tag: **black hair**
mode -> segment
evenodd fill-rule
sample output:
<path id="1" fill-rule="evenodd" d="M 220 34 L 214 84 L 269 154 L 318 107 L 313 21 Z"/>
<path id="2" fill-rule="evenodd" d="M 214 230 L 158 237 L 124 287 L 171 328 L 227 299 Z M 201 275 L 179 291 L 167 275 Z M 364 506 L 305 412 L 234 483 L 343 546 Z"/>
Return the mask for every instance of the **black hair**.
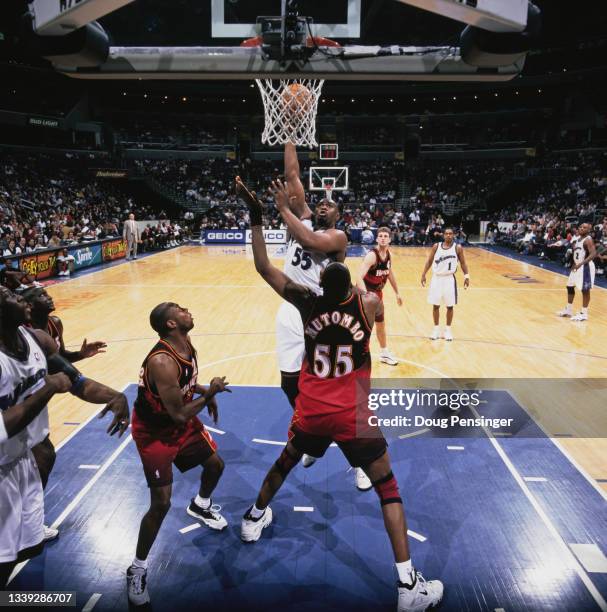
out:
<path id="1" fill-rule="evenodd" d="M 165 302 L 156 306 L 150 313 L 150 325 L 158 334 L 161 337 L 165 336 L 168 330 L 167 329 L 166 324 L 169 318 L 169 313 L 172 308 L 177 306 L 177 303 Z"/>
<path id="2" fill-rule="evenodd" d="M 325 269 L 322 276 L 320 284 L 323 289 L 323 296 L 330 301 L 335 302 L 340 302 L 346 299 L 351 285 L 351 278 L 349 270 L 343 263 L 335 262 L 331 262 Z"/>

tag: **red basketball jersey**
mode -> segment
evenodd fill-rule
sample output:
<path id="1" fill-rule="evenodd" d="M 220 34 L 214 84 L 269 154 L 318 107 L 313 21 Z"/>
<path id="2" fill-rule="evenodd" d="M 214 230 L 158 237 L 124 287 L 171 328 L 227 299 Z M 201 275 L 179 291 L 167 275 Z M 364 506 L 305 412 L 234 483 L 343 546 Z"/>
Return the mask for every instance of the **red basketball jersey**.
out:
<path id="1" fill-rule="evenodd" d="M 382 291 L 387 281 L 391 267 L 391 255 L 388 249 L 386 257 L 383 261 L 380 256 L 379 249 L 375 248 L 373 250 L 376 257 L 376 263 L 368 271 L 363 280 L 368 291 Z"/>
<path id="2" fill-rule="evenodd" d="M 179 379 L 178 383 L 181 390 L 184 405 L 192 401 L 197 381 L 197 361 L 195 351 L 190 344 L 191 359 L 187 360 L 182 358 L 169 343 L 163 340 L 159 340 L 146 357 L 141 367 L 137 397 L 135 402 L 134 411 L 133 427 L 141 428 L 149 430 L 184 429 L 178 427 L 165 408 L 157 391 L 155 384 L 148 379 L 148 362 L 151 357 L 158 354 L 166 354 L 175 361 L 179 368 Z"/>
<path id="3" fill-rule="evenodd" d="M 327 414 L 349 410 L 353 410 L 362 397 L 360 393 L 364 386 L 368 387 L 371 369 L 369 346 L 371 328 L 364 312 L 360 294 L 354 291 L 347 300 L 338 304 L 330 304 L 321 297 L 316 300 L 310 314 L 304 324 L 304 332 L 306 353 L 299 380 L 299 393 L 297 405 L 308 414 Z"/>

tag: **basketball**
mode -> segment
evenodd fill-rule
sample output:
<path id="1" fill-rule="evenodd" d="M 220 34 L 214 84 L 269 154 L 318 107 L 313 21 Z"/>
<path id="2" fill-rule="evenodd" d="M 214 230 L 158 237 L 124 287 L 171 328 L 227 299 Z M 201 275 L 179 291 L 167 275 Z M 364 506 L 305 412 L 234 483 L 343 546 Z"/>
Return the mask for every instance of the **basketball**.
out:
<path id="1" fill-rule="evenodd" d="M 312 94 L 308 88 L 298 83 L 292 83 L 285 87 L 282 93 L 282 97 L 286 111 L 291 115 L 299 114 L 301 112 L 308 112 L 313 104 L 313 98 Z"/>

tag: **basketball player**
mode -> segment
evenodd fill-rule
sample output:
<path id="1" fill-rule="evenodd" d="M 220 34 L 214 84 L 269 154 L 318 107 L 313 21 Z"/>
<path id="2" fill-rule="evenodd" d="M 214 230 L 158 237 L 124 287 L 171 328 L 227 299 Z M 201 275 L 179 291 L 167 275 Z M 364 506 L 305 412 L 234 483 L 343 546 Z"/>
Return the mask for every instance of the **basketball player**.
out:
<path id="1" fill-rule="evenodd" d="M 316 294 L 321 294 L 320 281 L 321 271 L 332 261 L 345 261 L 347 238 L 344 232 L 334 228 L 340 213 L 337 204 L 325 198 L 317 205 L 312 225 L 311 212 L 305 200 L 305 193 L 300 178 L 300 169 L 295 146 L 288 143 L 285 147 L 285 166 L 286 184 L 273 183 L 271 188 L 278 209 L 289 231 L 289 238 L 283 271 L 292 280 L 310 288 Z M 286 301 L 280 306 L 276 320 L 277 355 L 281 372 L 281 386 L 293 408 L 298 392 L 298 381 L 305 350 L 303 327 L 298 311 L 293 305 Z M 357 488 L 362 491 L 370 490 L 372 486 L 363 470 L 357 469 L 354 474 Z M 248 191 L 237 176 L 237 190 L 246 203 Z M 303 465 L 307 468 L 314 464 L 315 458 L 305 455 Z"/>
<path id="2" fill-rule="evenodd" d="M 369 350 L 369 341 L 375 316 L 382 311 L 383 306 L 377 295 L 371 292 L 362 294 L 351 285 L 349 271 L 343 263 L 332 262 L 323 270 L 321 280 L 322 296 L 315 295 L 309 287 L 296 283 L 271 264 L 267 256 L 261 225 L 261 206 L 251 207 L 252 242 L 256 270 L 277 293 L 296 307 L 305 325 L 305 339 L 306 353 L 300 374 L 299 389 L 287 444 L 265 478 L 255 504 L 246 511 L 241 524 L 241 540 L 255 543 L 272 520 L 272 510 L 268 505 L 304 452 L 317 457 L 323 456 L 332 441 L 336 442 L 352 466 L 361 467 L 372 481 L 380 499 L 385 527 L 391 542 L 398 573 L 398 612 L 425 610 L 442 599 L 443 585 L 438 581 L 426 581 L 412 566 L 409 550 L 405 515 L 396 480 L 392 472 L 386 442 L 381 433 L 376 430 L 373 437 L 363 431 L 363 437 L 359 435 L 367 405 L 371 366 Z M 368 391 L 358 394 L 359 383 Z"/>
<path id="3" fill-rule="evenodd" d="M 454 232 L 452 228 L 445 228 L 444 233 L 444 242 L 433 245 L 421 276 L 421 285 L 425 288 L 427 271 L 432 267 L 433 274 L 428 295 L 428 302 L 433 305 L 433 314 L 434 328 L 430 337 L 433 341 L 440 338 L 439 322 L 440 318 L 440 306 L 443 302 L 447 308 L 446 325 L 443 338 L 448 341 L 453 341 L 451 327 L 454 312 L 453 308 L 457 303 L 457 284 L 455 275 L 459 262 L 464 273 L 464 289 L 469 288 L 470 278 L 467 264 L 465 260 L 463 248 L 454 242 Z"/>
<path id="4" fill-rule="evenodd" d="M 391 238 L 391 231 L 386 227 L 380 227 L 377 232 L 377 240 L 378 246 L 367 253 L 363 260 L 359 274 L 357 285 L 360 290 L 374 292 L 383 303 L 383 289 L 387 281 L 389 281 L 395 293 L 398 306 L 402 306 L 402 299 L 399 294 L 395 277 L 391 267 L 391 255 L 389 249 Z M 380 362 L 393 366 L 398 364 L 398 360 L 387 347 L 386 331 L 383 311 L 382 314 L 378 314 L 375 319 L 377 336 L 380 347 Z"/>
<path id="5" fill-rule="evenodd" d="M 63 325 L 59 317 L 50 315 L 55 309 L 54 303 L 51 296 L 41 287 L 33 287 L 23 291 L 22 295 L 31 307 L 30 314 L 32 328 L 46 331 L 56 343 L 59 354 L 72 363 L 102 353 L 107 345 L 103 342 L 95 342 L 88 344 L 85 338 L 79 351 L 68 351 L 65 347 L 63 339 Z M 48 435 L 42 442 L 31 449 L 36 460 L 40 473 L 43 489 L 45 489 L 56 459 L 56 451 Z M 57 537 L 59 533 L 58 529 L 53 529 L 45 525 L 44 527 L 45 541 L 49 541 Z"/>
<path id="6" fill-rule="evenodd" d="M 30 319 L 30 307 L 21 295 L 14 294 L 5 288 L 0 288 L 0 588 L 5 585 L 16 563 L 40 554 L 44 541 L 44 504 L 41 477 L 31 449 L 47 437 L 49 429 L 47 403 L 55 394 L 69 391 L 89 403 L 106 404 L 99 417 L 111 410 L 115 414 L 107 433 L 122 435 L 129 423 L 128 402 L 123 394 L 85 377 L 58 354 L 56 344 L 44 331 L 27 329 Z"/>
<path id="7" fill-rule="evenodd" d="M 128 600 L 135 605 L 142 605 L 150 601 L 147 586 L 147 558 L 170 506 L 173 478 L 172 463 L 182 472 L 202 465 L 201 483 L 198 493 L 185 511 L 211 529 L 221 531 L 228 523 L 212 504 L 211 495 L 223 473 L 224 463 L 216 451 L 217 447 L 210 434 L 196 415 L 206 406 L 213 419 L 217 423 L 218 411 L 215 394 L 228 390 L 225 378 L 213 378 L 208 389 L 197 384 L 197 356 L 188 334 L 194 326 L 193 318 L 189 311 L 175 303 L 166 302 L 155 306 L 150 315 L 150 326 L 158 333 L 159 339 L 145 359 L 140 372 L 138 392 L 133 414 L 132 434 L 139 453 L 150 492 L 150 506 L 141 521 L 135 557 L 127 572 Z M 195 393 L 201 396 L 193 400 Z"/>
<path id="8" fill-rule="evenodd" d="M 571 246 L 573 253 L 573 261 L 567 284 L 567 306 L 556 314 L 562 317 L 571 317 L 571 321 L 588 321 L 588 308 L 590 300 L 590 293 L 594 284 L 595 270 L 594 258 L 596 257 L 596 248 L 593 239 L 589 234 L 592 228 L 591 223 L 582 223 L 578 229 L 578 234 L 571 240 Z M 574 301 L 576 287 L 582 294 L 582 307 L 580 312 L 572 317 L 572 305 Z"/>

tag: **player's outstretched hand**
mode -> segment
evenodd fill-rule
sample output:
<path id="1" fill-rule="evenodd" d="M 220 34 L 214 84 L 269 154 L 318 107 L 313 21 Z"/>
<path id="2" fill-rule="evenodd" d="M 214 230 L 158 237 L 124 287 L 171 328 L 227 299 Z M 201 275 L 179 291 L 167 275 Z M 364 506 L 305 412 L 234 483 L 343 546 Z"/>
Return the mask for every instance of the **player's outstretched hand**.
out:
<path id="1" fill-rule="evenodd" d="M 214 377 L 211 381 L 209 387 L 209 391 L 211 396 L 215 395 L 222 392 L 230 392 L 231 394 L 231 389 L 227 388 L 227 385 L 229 385 L 229 382 L 225 380 L 227 378 L 224 376 L 222 377 Z"/>
<path id="2" fill-rule="evenodd" d="M 128 402 L 125 395 L 120 393 L 104 407 L 104 409 L 99 413 L 98 418 L 103 418 L 110 410 L 114 416 L 112 421 L 107 429 L 107 433 L 111 436 L 118 432 L 120 438 L 128 428 L 130 420 Z"/>
<path id="3" fill-rule="evenodd" d="M 277 208 L 280 212 L 289 208 L 289 195 L 287 191 L 287 187 L 286 182 L 284 184 L 280 179 L 276 179 L 278 180 L 272 182 L 269 189 L 273 196 L 275 200 Z"/>
<path id="4" fill-rule="evenodd" d="M 235 189 L 237 197 L 243 201 L 249 210 L 252 225 L 261 224 L 263 211 L 263 207 L 255 192 L 248 189 L 239 176 L 237 176 L 235 180 Z"/>
<path id="5" fill-rule="evenodd" d="M 80 351 L 81 358 L 88 358 L 100 353 L 105 353 L 106 343 L 102 341 L 96 341 L 89 344 L 85 338 L 82 344 Z"/>

